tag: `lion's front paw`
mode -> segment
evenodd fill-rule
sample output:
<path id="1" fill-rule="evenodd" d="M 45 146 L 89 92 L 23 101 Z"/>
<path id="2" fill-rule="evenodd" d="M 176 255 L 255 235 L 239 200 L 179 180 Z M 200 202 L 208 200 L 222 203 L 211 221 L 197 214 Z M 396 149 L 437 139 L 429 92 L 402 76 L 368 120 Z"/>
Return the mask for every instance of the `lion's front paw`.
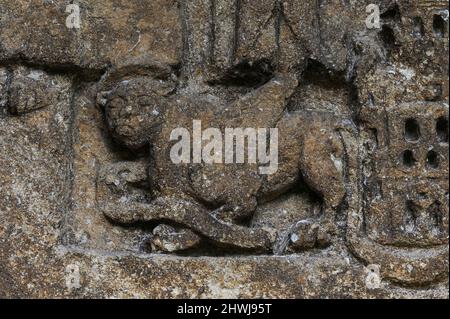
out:
<path id="1" fill-rule="evenodd" d="M 330 244 L 331 240 L 331 235 L 328 228 L 318 223 L 307 220 L 302 220 L 293 225 L 288 229 L 278 235 L 277 241 L 274 247 L 274 254 L 282 254 L 288 252 L 297 252 L 320 247 L 324 247 Z"/>
<path id="2" fill-rule="evenodd" d="M 290 235 L 289 241 L 288 248 L 294 251 L 299 251 L 313 248 L 318 247 L 322 247 L 326 246 L 330 244 L 331 238 L 327 228 L 322 227 L 320 224 L 309 221 L 300 221 L 294 226 Z"/>
<path id="3" fill-rule="evenodd" d="M 153 233 L 147 244 L 151 246 L 153 252 L 157 251 L 162 252 L 166 252 L 168 253 L 186 250 L 192 248 L 196 246 L 200 243 L 201 239 L 197 234 L 186 228 L 182 228 L 170 226 L 165 224 L 161 224 L 156 227 L 153 231 Z"/>

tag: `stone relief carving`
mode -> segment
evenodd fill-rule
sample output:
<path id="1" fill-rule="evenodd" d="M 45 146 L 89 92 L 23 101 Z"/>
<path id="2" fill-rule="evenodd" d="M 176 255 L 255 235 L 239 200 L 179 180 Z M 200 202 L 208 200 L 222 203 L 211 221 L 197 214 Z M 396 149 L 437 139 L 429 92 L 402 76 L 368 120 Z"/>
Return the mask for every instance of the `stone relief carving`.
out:
<path id="1" fill-rule="evenodd" d="M 70 195 L 77 203 L 70 208 L 73 214 L 63 222 L 62 241 L 66 246 L 101 245 L 161 254 L 234 256 L 255 255 L 301 255 L 339 247 L 366 265 L 374 264 L 383 278 L 402 285 L 423 286 L 437 283 L 448 275 L 448 60 L 448 41 L 441 40 L 449 31 L 440 6 L 419 6 L 404 18 L 397 4 L 385 7 L 382 29 L 373 38 L 352 29 L 336 32 L 338 38 L 327 36 L 333 28 L 325 23 L 319 31 L 315 21 L 296 19 L 295 14 L 305 18 L 313 9 L 310 4 L 290 0 L 282 5 L 277 1 L 261 1 L 254 5 L 247 1 L 182 1 L 183 55 L 179 64 L 158 60 L 155 56 L 129 57 L 118 66 L 109 66 L 95 81 L 79 79 L 78 71 L 69 71 L 17 61 L 0 64 L 0 123 L 25 118 L 31 113 L 44 119 L 32 119 L 27 125 L 50 119 L 48 125 L 74 131 L 48 143 L 69 143 L 74 169 L 71 185 L 84 190 Z M 278 170 L 272 175 L 261 175 L 258 164 L 175 164 L 170 160 L 171 132 L 178 127 L 188 128 L 193 136 L 192 122 L 199 119 L 206 128 L 278 128 Z M 309 35 L 294 31 L 303 23 L 311 23 Z M 261 15 L 258 25 L 247 24 L 247 18 Z M 91 124 L 86 135 L 76 125 Z M 325 5 L 320 10 L 326 16 L 332 8 Z M 316 33 L 325 38 L 322 42 L 311 35 Z M 243 40 L 251 36 L 256 40 L 250 44 Z M 335 48 L 330 58 L 323 52 Z M 114 237 L 101 233 L 113 229 Z M 75 105 L 75 110 L 68 112 L 67 105 Z"/>
<path id="2" fill-rule="evenodd" d="M 200 244 L 202 238 L 208 238 L 218 245 L 223 244 L 258 251 L 279 254 L 327 246 L 335 233 L 337 210 L 348 210 L 347 237 L 350 249 L 367 263 L 382 264 L 386 277 L 405 282 L 425 282 L 434 280 L 446 272 L 448 251 L 448 138 L 445 133 L 448 127 L 448 104 L 435 102 L 411 102 L 374 109 L 372 104 L 355 117 L 348 105 L 327 109 L 314 109 L 322 97 L 312 101 L 313 105 L 296 105 L 295 92 L 303 79 L 291 71 L 275 74 L 270 80 L 270 67 L 262 62 L 227 70 L 222 80 L 206 81 L 210 69 L 218 64 L 193 59 L 186 78 L 181 80 L 174 76 L 162 78 L 129 74 L 122 79 L 112 72 L 108 75 L 116 80 L 98 98 L 105 109 L 107 125 L 113 137 L 131 150 L 151 144 L 151 156 L 146 164 L 148 181 L 144 185 L 153 191 L 150 201 L 131 201 L 126 197 L 100 204 L 105 215 L 114 222 L 125 224 L 163 220 L 169 223 L 157 226 L 148 240 L 155 251 L 171 252 L 194 248 Z M 266 177 L 258 175 L 255 165 L 210 166 L 206 165 L 173 165 L 168 157 L 171 144 L 167 144 L 171 130 L 179 126 L 187 127 L 196 118 L 213 127 L 277 127 L 280 131 L 280 167 L 276 174 Z M 292 218 L 290 223 L 266 223 L 257 208 L 268 201 L 278 200 L 300 185 L 318 197 L 319 211 L 313 218 Z M 114 182 L 126 171 L 125 183 L 143 182 L 145 169 L 133 162 L 128 169 L 126 163 L 118 163 L 105 170 L 100 179 L 116 189 Z M 389 41 L 390 27 L 395 28 L 397 8 L 392 6 L 380 41 Z M 266 84 L 255 82 L 253 88 L 245 88 L 244 93 L 236 93 L 240 78 L 243 83 L 257 73 L 262 82 L 268 76 Z M 371 54 L 392 54 L 390 44 L 382 43 L 377 52 L 361 57 L 357 63 L 373 63 Z M 321 64 L 310 61 L 305 67 L 306 74 L 309 68 L 320 75 Z M 315 84 L 337 81 L 326 75 Z M 190 52 L 202 51 L 194 42 L 189 44 Z M 224 35 L 218 32 L 216 42 L 220 44 Z M 359 45 L 366 46 L 365 40 L 360 40 Z M 402 73 L 408 79 L 407 70 Z"/>
<path id="3" fill-rule="evenodd" d="M 289 98 L 297 84 L 296 78 L 286 75 L 279 75 L 262 86 L 230 103 L 223 103 L 216 97 L 204 92 L 198 92 L 193 99 L 192 93 L 167 95 L 175 88 L 151 79 L 135 78 L 121 82 L 105 95 L 105 110 L 108 126 L 117 140 L 131 148 L 139 148 L 151 142 L 152 154 L 148 164 L 150 183 L 155 191 L 155 198 L 149 203 L 142 203 L 126 201 L 122 204 L 115 202 L 103 204 L 105 215 L 115 221 L 126 224 L 140 221 L 167 220 L 182 225 L 219 243 L 245 248 L 281 252 L 285 247 L 277 247 L 277 229 L 270 230 L 259 227 L 249 228 L 237 224 L 245 218 L 250 218 L 259 201 L 293 187 L 302 172 L 312 187 L 324 197 L 325 214 L 333 215 L 333 211 L 340 203 L 345 194 L 342 167 L 343 147 L 338 135 L 323 125 L 325 121 L 315 120 L 310 123 L 301 114 L 283 113 Z M 280 163 L 282 169 L 279 173 L 266 179 L 259 174 L 256 166 L 242 164 L 216 166 L 199 164 L 187 165 L 173 164 L 169 156 L 171 146 L 170 141 L 170 132 L 177 127 L 187 127 L 194 119 L 201 119 L 204 124 L 213 127 L 279 127 L 281 134 L 290 134 L 282 140 L 294 139 L 288 146 L 281 145 L 283 154 L 289 152 L 286 162 Z M 292 225 L 291 233 L 280 236 L 291 236 L 301 228 L 303 233 L 296 235 L 301 238 L 308 232 L 314 232 L 311 247 L 315 241 L 326 242 L 326 230 L 320 226 L 314 230 L 305 229 L 306 220 L 297 225 Z M 127 170 L 123 163 L 119 163 L 120 169 L 113 169 L 120 174 Z M 292 132 L 296 129 L 303 132 L 296 135 Z M 189 231 L 184 236 L 195 237 Z M 180 233 L 174 232 L 174 237 L 179 237 Z M 285 132 L 285 126 L 289 126 L 290 130 Z M 134 177 L 129 182 L 137 182 Z M 127 169 L 134 173 L 134 168 Z"/>
<path id="4" fill-rule="evenodd" d="M 427 102 L 418 102 L 391 106 L 380 112 L 367 109 L 362 115 L 367 133 L 367 138 L 361 152 L 367 156 L 361 166 L 363 177 L 363 188 L 367 189 L 361 196 L 362 215 L 351 217 L 349 221 L 349 238 L 353 251 L 363 259 L 371 263 L 383 264 L 390 277 L 407 282 L 432 281 L 445 271 L 448 248 L 448 142 L 444 134 L 440 135 L 440 127 L 448 125 L 448 109 L 443 103 Z"/>

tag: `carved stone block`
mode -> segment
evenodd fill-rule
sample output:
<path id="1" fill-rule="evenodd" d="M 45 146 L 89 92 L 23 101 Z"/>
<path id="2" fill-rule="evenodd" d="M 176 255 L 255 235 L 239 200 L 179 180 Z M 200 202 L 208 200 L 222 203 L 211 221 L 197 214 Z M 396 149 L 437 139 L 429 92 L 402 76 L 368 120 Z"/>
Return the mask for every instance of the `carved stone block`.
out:
<path id="1" fill-rule="evenodd" d="M 0 297 L 253 298 L 448 298 L 448 176 L 448 1 L 377 1 L 379 29 L 366 25 L 368 1 L 238 0 L 78 1 L 80 29 L 67 24 L 66 1 L 0 1 L 0 265 Z"/>

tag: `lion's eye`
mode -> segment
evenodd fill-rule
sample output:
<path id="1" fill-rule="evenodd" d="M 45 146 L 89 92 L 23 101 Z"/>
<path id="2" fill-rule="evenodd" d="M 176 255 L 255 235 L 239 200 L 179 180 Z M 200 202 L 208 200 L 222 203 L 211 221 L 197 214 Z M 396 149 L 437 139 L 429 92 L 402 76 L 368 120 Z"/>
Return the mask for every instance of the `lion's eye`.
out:
<path id="1" fill-rule="evenodd" d="M 137 102 L 140 106 L 144 107 L 152 105 L 154 101 L 151 96 L 143 96 L 139 97 Z"/>
<path id="2" fill-rule="evenodd" d="M 110 108 L 119 109 L 124 107 L 125 101 L 121 98 L 115 98 L 110 101 L 109 106 Z"/>

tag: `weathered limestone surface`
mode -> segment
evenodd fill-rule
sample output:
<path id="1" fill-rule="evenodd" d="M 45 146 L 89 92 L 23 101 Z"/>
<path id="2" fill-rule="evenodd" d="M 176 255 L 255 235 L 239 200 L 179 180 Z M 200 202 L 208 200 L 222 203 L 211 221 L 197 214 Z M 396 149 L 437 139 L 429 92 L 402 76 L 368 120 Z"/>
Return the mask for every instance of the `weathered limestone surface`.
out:
<path id="1" fill-rule="evenodd" d="M 448 1 L 301 0 L 214 0 L 0 1 L 0 298 L 61 298 L 421 298 L 448 298 L 448 85 Z M 170 158 L 172 130 L 184 126 L 192 136 L 194 120 L 201 120 L 203 128 L 278 128 L 278 171 L 266 176 L 255 163 L 234 164 L 173 163 Z M 372 2 L 380 7 L 380 29 L 366 27 L 366 6 Z M 67 8 L 72 2 L 80 6 L 80 29 L 67 27 Z"/>

